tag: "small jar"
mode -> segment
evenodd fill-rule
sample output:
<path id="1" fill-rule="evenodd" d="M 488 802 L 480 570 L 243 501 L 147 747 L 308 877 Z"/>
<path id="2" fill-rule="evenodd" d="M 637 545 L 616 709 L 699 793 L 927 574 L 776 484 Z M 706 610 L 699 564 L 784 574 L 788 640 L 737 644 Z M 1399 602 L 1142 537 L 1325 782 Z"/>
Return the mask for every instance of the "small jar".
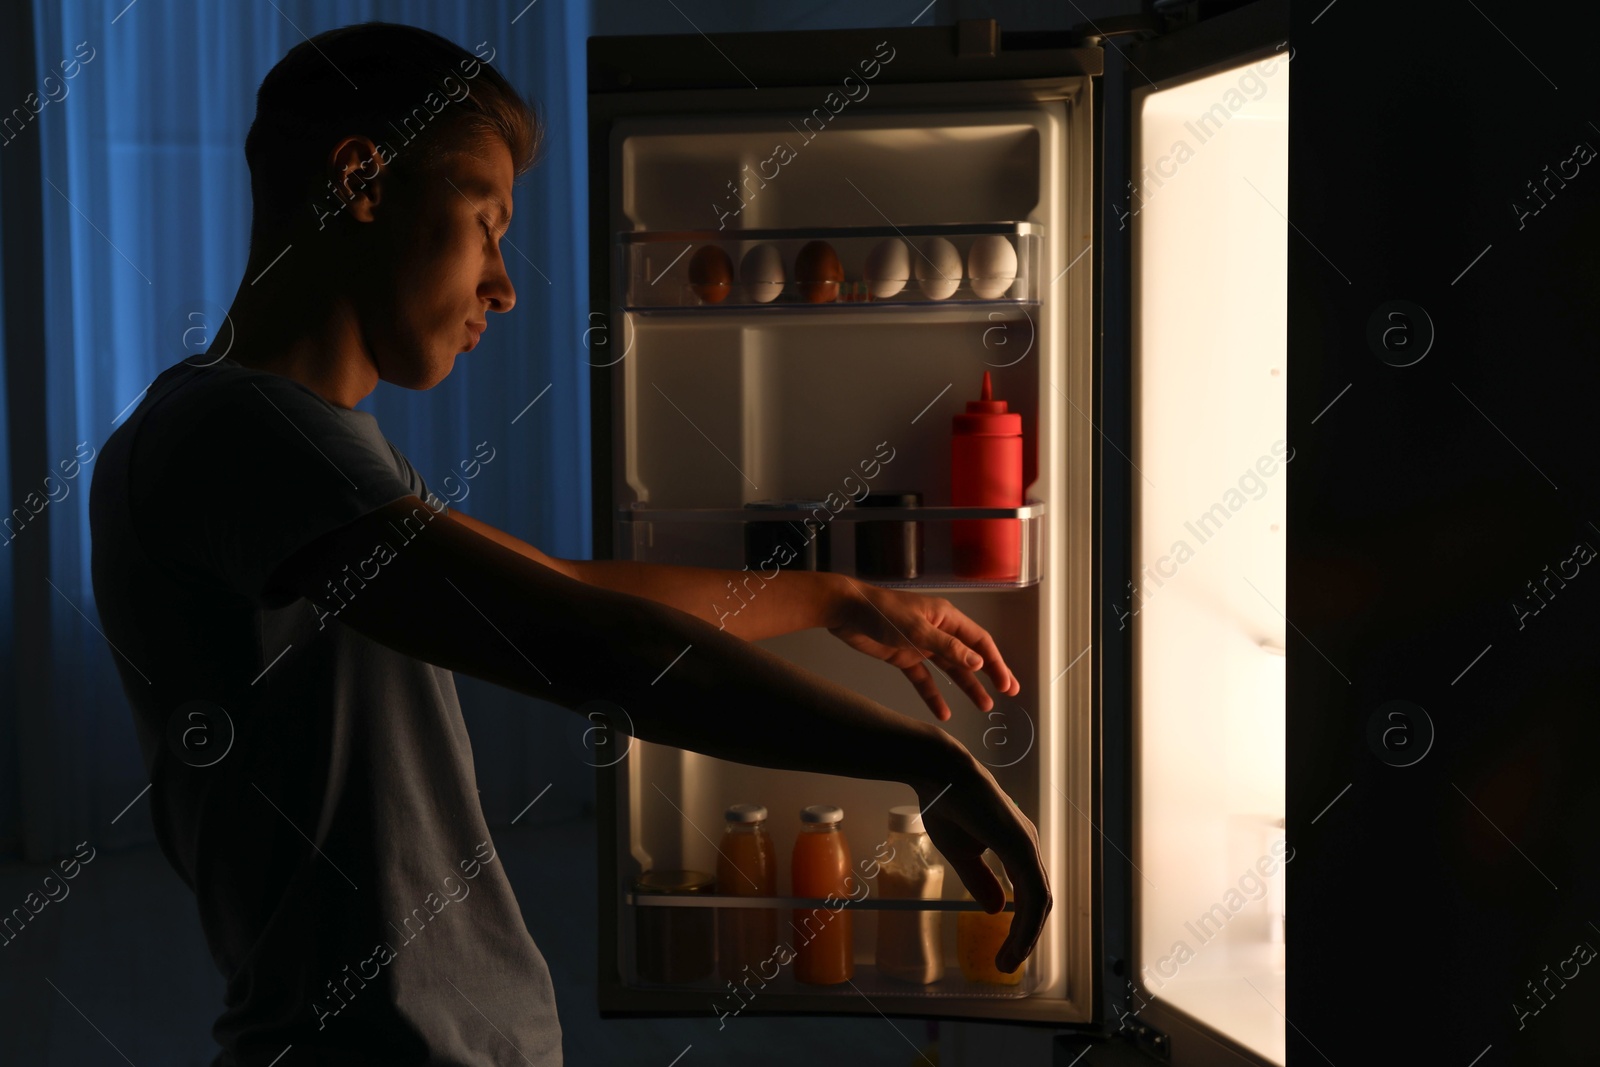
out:
<path id="1" fill-rule="evenodd" d="M 767 572 L 773 569 L 824 571 L 831 569 L 828 520 L 833 516 L 825 500 L 785 499 L 748 502 L 743 506 L 749 510 L 805 510 L 812 515 L 794 519 L 746 520 L 744 527 L 745 553 L 746 562 L 751 571 Z"/>
<path id="2" fill-rule="evenodd" d="M 715 965 L 715 910 L 709 907 L 655 906 L 635 904 L 636 964 L 639 978 L 644 981 L 668 984 L 690 982 L 709 977 Z M 632 888 L 636 894 L 714 894 L 716 882 L 714 875 L 706 872 L 687 870 L 651 870 L 634 877 Z"/>
<path id="3" fill-rule="evenodd" d="M 914 580 L 924 573 L 921 523 L 913 520 L 856 521 L 855 551 L 857 575 L 862 578 L 885 580 Z M 857 507 L 921 507 L 922 493 L 914 491 L 884 491 L 868 493 L 857 503 Z"/>

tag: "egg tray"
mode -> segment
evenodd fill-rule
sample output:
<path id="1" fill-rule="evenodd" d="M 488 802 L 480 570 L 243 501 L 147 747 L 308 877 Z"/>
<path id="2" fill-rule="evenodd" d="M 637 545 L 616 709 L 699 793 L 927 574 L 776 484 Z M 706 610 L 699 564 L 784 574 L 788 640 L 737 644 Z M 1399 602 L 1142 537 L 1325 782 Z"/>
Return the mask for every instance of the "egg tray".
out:
<path id="1" fill-rule="evenodd" d="M 682 308 L 713 310 L 786 309 L 873 305 L 896 307 L 1026 303 L 1038 300 L 1033 282 L 1038 237 L 1028 222 L 970 227 L 918 227 L 846 230 L 706 232 L 624 234 L 622 247 L 628 284 L 624 304 L 629 309 Z"/>

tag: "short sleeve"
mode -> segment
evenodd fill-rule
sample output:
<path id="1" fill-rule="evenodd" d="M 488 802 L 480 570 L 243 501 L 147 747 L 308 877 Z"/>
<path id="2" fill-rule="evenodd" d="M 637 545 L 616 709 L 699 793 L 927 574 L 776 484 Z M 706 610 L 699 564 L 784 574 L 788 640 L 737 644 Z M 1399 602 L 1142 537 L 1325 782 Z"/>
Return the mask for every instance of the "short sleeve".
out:
<path id="1" fill-rule="evenodd" d="M 434 496 L 419 472 L 404 454 L 391 441 L 388 445 L 401 469 L 404 478 L 417 496 L 425 502 L 438 514 L 448 511 L 448 502 Z"/>
<path id="2" fill-rule="evenodd" d="M 386 504 L 415 494 L 426 501 L 426 487 L 409 463 L 402 465 L 370 414 L 339 409 L 307 387 L 281 375 L 259 372 L 235 374 L 218 381 L 200 383 L 179 402 L 157 410 L 141 429 L 134 508 L 143 545 L 190 571 L 198 570 L 258 605 L 266 606 L 265 586 L 276 568 L 299 549 Z"/>

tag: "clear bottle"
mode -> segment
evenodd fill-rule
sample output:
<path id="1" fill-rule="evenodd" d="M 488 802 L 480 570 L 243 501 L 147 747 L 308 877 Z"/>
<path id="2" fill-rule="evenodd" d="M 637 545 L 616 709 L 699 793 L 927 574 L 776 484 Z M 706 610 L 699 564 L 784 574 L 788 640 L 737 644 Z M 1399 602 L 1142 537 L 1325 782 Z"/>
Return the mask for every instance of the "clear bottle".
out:
<path id="1" fill-rule="evenodd" d="M 945 869 L 924 829 L 919 808 L 914 805 L 890 807 L 888 844 L 891 850 L 888 860 L 878 868 L 877 895 L 890 899 L 941 899 Z M 941 912 L 885 910 L 879 911 L 876 964 L 880 973 L 899 980 L 924 985 L 939 981 L 943 976 Z"/>
<path id="2" fill-rule="evenodd" d="M 979 911 L 962 911 L 957 915 L 958 953 L 962 974 L 968 981 L 1004 985 L 1017 985 L 1022 981 L 1026 968 L 1026 963 L 1010 974 L 998 970 L 994 958 L 1010 932 L 1014 911 L 1005 911 L 995 914 Z M 1012 887 L 993 851 L 985 851 L 982 858 L 994 873 L 1004 889 L 1007 903 L 1014 902 Z M 970 893 L 963 892 L 964 899 L 972 900 Z"/>
<path id="3" fill-rule="evenodd" d="M 767 808 L 756 804 L 734 804 L 725 811 L 725 829 L 719 849 L 717 884 L 719 894 L 741 896 L 776 896 L 776 858 L 771 836 L 766 829 Z M 720 908 L 718 918 L 719 965 L 722 978 L 737 982 L 744 974 L 746 966 L 753 973 L 774 954 L 777 944 L 777 913 L 774 909 Z"/>
<path id="4" fill-rule="evenodd" d="M 793 909 L 795 980 L 812 984 L 837 984 L 853 979 L 854 945 L 852 915 L 848 909 L 853 889 L 849 849 L 841 828 L 843 809 L 833 805 L 814 805 L 802 809 L 800 830 L 792 853 L 791 872 L 793 896 L 832 899 L 832 904 Z"/>

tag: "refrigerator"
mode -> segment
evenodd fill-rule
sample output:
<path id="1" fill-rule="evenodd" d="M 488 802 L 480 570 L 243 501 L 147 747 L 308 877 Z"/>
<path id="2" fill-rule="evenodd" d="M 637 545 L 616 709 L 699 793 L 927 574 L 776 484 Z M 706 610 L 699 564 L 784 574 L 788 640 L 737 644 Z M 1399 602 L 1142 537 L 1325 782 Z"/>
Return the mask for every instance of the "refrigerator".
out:
<path id="1" fill-rule="evenodd" d="M 592 369 L 594 556 L 727 569 L 727 612 L 785 580 L 761 549 L 787 537 L 795 565 L 946 598 L 991 633 L 1022 688 L 984 713 L 945 681 L 946 729 L 973 751 L 1037 828 L 1055 907 L 1017 983 L 975 980 L 962 969 L 962 914 L 980 911 L 948 868 L 938 899 L 852 896 L 854 978 L 849 983 L 805 984 L 783 965 L 736 983 L 718 968 L 718 915 L 769 908 L 784 939 L 796 910 L 825 904 L 790 892 L 789 855 L 806 805 L 838 805 L 855 864 L 882 852 L 889 808 L 917 801 L 907 786 L 744 765 L 632 738 L 616 715 L 590 712 L 599 824 L 599 1010 L 603 1016 L 859 1015 L 942 1020 L 941 1034 L 975 1023 L 1009 1023 L 1044 1037 L 1057 1063 L 1283 1064 L 1285 1057 L 1286 811 L 1284 761 L 1286 494 L 1294 453 L 1287 439 L 1286 302 L 1289 48 L 1287 3 L 1260 2 L 1181 27 L 1154 15 L 1113 19 L 1069 33 L 1006 33 L 990 19 L 932 28 L 590 38 L 588 46 L 591 297 L 583 354 Z M 979 399 L 985 376 L 1021 426 L 1021 499 L 1003 506 L 956 501 L 956 421 Z M 815 629 L 761 641 L 766 649 L 914 718 L 930 713 L 900 672 Z M 714 882 L 727 807 L 763 804 L 779 867 L 774 896 L 741 896 Z M 902 982 L 877 970 L 877 927 L 886 914 L 932 915 L 943 976 L 927 984 Z"/>

